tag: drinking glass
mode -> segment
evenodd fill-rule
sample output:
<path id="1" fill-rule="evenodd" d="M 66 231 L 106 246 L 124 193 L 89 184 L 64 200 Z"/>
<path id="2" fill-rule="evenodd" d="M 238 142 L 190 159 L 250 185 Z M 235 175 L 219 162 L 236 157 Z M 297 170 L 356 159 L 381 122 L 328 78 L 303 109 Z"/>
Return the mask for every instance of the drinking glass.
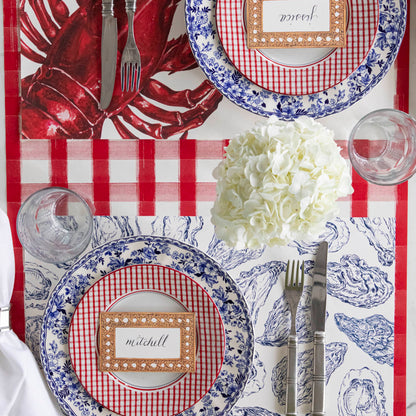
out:
<path id="1" fill-rule="evenodd" d="M 396 185 L 409 179 L 416 172 L 416 121 L 406 113 L 392 109 L 381 109 L 372 112 L 363 117 L 356 125 L 351 132 L 348 143 L 349 157 L 353 167 L 359 175 L 369 182 L 380 185 Z"/>
<path id="2" fill-rule="evenodd" d="M 59 264 L 74 258 L 84 251 L 91 238 L 93 227 L 93 216 L 88 204 L 82 197 L 69 189 L 58 187 L 49 187 L 40 190 L 31 195 L 22 205 L 17 216 L 17 233 L 22 246 L 33 256 L 45 262 Z"/>

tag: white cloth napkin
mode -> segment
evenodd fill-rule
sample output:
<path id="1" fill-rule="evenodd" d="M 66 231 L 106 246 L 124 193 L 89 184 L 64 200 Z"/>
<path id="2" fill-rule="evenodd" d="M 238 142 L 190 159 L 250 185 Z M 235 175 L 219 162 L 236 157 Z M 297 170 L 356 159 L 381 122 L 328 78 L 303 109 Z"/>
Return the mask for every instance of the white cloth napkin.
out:
<path id="1" fill-rule="evenodd" d="M 11 331 L 0 332 L 0 416 L 46 416 L 63 415 L 52 398 L 45 381 L 29 348 Z M 15 272 L 13 247 L 9 221 L 6 214 L 0 209 L 0 307 L 4 307 L 9 305 L 13 289 Z"/>

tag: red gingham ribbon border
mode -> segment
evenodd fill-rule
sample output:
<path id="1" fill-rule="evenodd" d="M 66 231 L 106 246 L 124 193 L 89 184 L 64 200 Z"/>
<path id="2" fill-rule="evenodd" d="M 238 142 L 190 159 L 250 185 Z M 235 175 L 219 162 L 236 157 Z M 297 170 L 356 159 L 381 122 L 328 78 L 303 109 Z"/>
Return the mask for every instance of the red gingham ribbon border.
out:
<path id="1" fill-rule="evenodd" d="M 397 186 L 396 221 L 396 237 L 395 290 L 395 323 L 394 332 L 395 336 L 394 373 L 394 404 L 393 411 L 394 415 L 406 415 L 406 368 L 407 352 L 406 348 L 407 340 L 407 262 L 408 251 L 407 249 L 408 237 L 408 182 Z M 395 102 L 395 107 L 405 112 L 409 112 L 409 86 L 410 38 L 409 34 L 410 22 L 410 13 L 411 1 L 407 1 L 407 20 L 406 25 L 407 29 L 396 61 L 397 73 L 397 80 Z"/>
<path id="2" fill-rule="evenodd" d="M 4 2 L 3 7 L 4 41 L 6 163 L 7 185 L 7 212 L 10 219 L 15 250 L 16 273 L 12 304 L 11 320 L 14 331 L 23 341 L 25 331 L 23 254 L 14 226 L 24 190 L 21 181 L 21 165 L 22 147 L 19 138 L 19 75 L 18 28 L 16 3 Z M 396 276 L 395 307 L 395 351 L 394 374 L 394 414 L 400 416 L 406 413 L 406 356 L 407 290 L 407 207 L 408 187 L 406 182 L 392 189 L 396 196 Z M 195 170 L 195 156 L 199 145 L 197 141 L 183 141 L 176 142 L 180 152 L 180 166 L 179 191 L 180 215 L 197 215 L 196 207 L 198 186 Z M 93 173 L 92 196 L 97 215 L 110 215 L 110 192 L 108 158 L 111 142 L 99 140 L 92 143 L 94 164 Z M 146 173 L 147 168 L 154 172 L 154 154 L 158 142 L 144 140 L 134 143 L 137 148 L 135 155 L 143 158 L 141 172 L 136 190 L 140 215 L 153 215 L 155 210 L 155 199 L 156 187 L 150 173 Z M 409 32 L 407 29 L 396 63 L 397 73 L 397 91 L 395 107 L 403 111 L 408 112 L 409 82 Z M 51 143 L 51 160 L 50 185 L 66 186 L 68 181 L 66 174 L 67 153 L 70 142 L 58 141 Z M 366 183 L 354 174 L 353 179 L 354 192 L 351 202 L 351 216 L 367 216 L 369 195 L 377 192 L 372 185 Z M 202 146 L 216 146 L 214 142 Z"/>

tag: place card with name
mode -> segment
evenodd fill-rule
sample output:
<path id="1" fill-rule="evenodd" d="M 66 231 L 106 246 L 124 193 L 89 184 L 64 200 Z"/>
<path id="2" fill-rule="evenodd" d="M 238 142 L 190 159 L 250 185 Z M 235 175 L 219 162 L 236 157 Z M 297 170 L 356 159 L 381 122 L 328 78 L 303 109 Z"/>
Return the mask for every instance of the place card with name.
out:
<path id="1" fill-rule="evenodd" d="M 191 312 L 176 313 L 118 312 L 100 312 L 100 319 L 99 343 L 100 347 L 99 362 L 99 370 L 105 372 L 121 371 L 162 372 L 195 372 L 195 365 L 196 331 L 195 314 Z"/>
<path id="2" fill-rule="evenodd" d="M 249 49 L 264 48 L 315 47 L 345 47 L 346 35 L 346 9 L 345 0 L 247 0 L 246 5 L 247 27 L 247 45 Z"/>

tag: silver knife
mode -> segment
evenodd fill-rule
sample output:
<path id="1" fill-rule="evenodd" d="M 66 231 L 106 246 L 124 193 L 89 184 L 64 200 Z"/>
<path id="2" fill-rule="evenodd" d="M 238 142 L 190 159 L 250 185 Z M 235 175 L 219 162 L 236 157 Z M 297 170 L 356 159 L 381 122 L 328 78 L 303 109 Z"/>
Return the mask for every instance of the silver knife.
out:
<path id="1" fill-rule="evenodd" d="M 325 388 L 325 320 L 326 316 L 327 272 L 327 262 L 328 242 L 322 242 L 319 246 L 315 261 L 312 294 L 312 301 L 311 316 L 312 330 L 314 334 L 314 359 L 312 395 L 312 411 L 311 416 L 321 416 L 325 415 L 325 396 L 324 392 Z"/>
<path id="2" fill-rule="evenodd" d="M 101 90 L 100 105 L 102 109 L 106 109 L 109 105 L 112 98 L 116 73 L 118 43 L 117 22 L 113 10 L 113 0 L 102 0 L 102 28 L 101 51 Z"/>

